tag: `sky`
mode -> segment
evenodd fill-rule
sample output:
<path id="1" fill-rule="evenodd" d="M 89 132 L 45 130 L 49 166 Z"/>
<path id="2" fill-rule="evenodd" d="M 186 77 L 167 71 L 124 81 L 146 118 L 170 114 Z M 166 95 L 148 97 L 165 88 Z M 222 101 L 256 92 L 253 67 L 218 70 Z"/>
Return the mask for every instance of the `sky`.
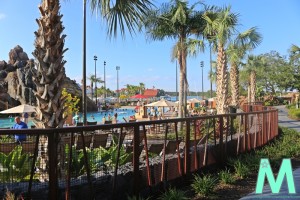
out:
<path id="1" fill-rule="evenodd" d="M 106 61 L 106 86 L 112 90 L 117 90 L 117 75 L 116 66 L 120 66 L 119 77 L 119 88 L 123 88 L 126 84 L 139 85 L 141 82 L 145 84 L 146 88 L 153 88 L 153 87 L 167 91 L 176 91 L 176 62 L 171 61 L 171 50 L 176 40 L 152 41 L 147 38 L 144 32 L 131 36 L 127 34 L 125 39 L 119 35 L 114 39 L 108 39 L 106 30 L 107 26 L 95 13 L 91 13 L 87 4 L 87 30 L 86 35 L 87 41 L 86 46 L 87 50 L 86 55 L 87 62 L 86 69 L 87 76 L 95 74 L 95 67 L 94 54 L 99 58 L 96 63 L 97 77 L 104 78 L 104 61 Z M 300 45 L 300 0 L 207 0 L 203 2 L 209 5 L 225 6 L 226 5 L 232 5 L 232 11 L 240 14 L 238 30 L 243 31 L 251 27 L 256 26 L 263 37 L 262 43 L 251 53 L 256 54 L 267 53 L 274 49 L 284 56 L 288 54 L 288 50 L 292 44 Z M 38 27 L 35 20 L 40 16 L 38 6 L 41 0 L 0 0 L 0 60 L 8 61 L 8 52 L 17 45 L 20 45 L 30 58 L 33 58 L 32 53 L 34 49 L 34 31 L 37 31 Z M 64 55 L 67 62 L 65 65 L 66 71 L 66 75 L 80 83 L 82 79 L 83 53 L 82 55 L 83 37 L 83 5 L 82 0 L 61 1 L 61 12 L 63 15 L 62 21 L 65 28 L 63 33 L 67 35 L 65 42 L 65 48 L 69 49 Z M 204 91 L 210 90 L 210 82 L 208 78 L 209 66 L 209 49 L 207 48 L 204 53 L 200 53 L 195 57 L 188 57 L 187 62 L 187 74 L 190 91 L 201 91 L 202 86 L 200 62 L 204 60 L 204 67 L 203 71 L 204 81 Z M 159 6 L 163 1 L 156 0 L 155 4 Z M 89 79 L 86 84 L 90 84 Z M 190 1 L 191 4 L 196 1 Z"/>

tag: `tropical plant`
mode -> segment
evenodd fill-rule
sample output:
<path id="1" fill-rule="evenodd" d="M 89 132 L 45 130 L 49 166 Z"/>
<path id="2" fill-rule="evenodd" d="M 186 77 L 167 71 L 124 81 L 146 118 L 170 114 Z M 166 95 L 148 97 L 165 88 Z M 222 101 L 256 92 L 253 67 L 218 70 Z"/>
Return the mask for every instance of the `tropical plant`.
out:
<path id="1" fill-rule="evenodd" d="M 231 105 L 235 107 L 238 107 L 239 103 L 239 66 L 241 62 L 241 60 L 245 57 L 246 53 L 256 47 L 261 41 L 261 37 L 259 33 L 257 31 L 255 27 L 253 27 L 239 34 L 238 35 L 236 39 L 228 46 L 227 52 L 228 58 L 230 65 L 230 73 L 231 95 Z"/>
<path id="2" fill-rule="evenodd" d="M 240 159 L 236 159 L 238 160 L 234 160 L 233 165 L 233 166 L 235 170 L 235 174 L 237 178 L 241 178 L 242 179 L 248 176 L 250 171 L 247 165 L 243 163 Z"/>
<path id="3" fill-rule="evenodd" d="M 81 99 L 76 96 L 73 97 L 72 94 L 67 92 L 66 88 L 63 88 L 62 93 L 62 98 L 65 98 L 64 108 L 66 108 L 64 114 L 65 115 L 73 115 L 71 114 L 79 112 L 79 108 L 78 104 L 80 100 Z"/>
<path id="4" fill-rule="evenodd" d="M 238 14 L 231 12 L 231 8 L 230 6 L 222 8 L 213 7 L 209 12 L 204 12 L 203 18 L 206 22 L 206 26 L 204 31 L 205 35 L 209 35 L 213 41 L 217 44 L 217 71 L 216 82 L 217 88 L 216 86 L 217 106 L 217 114 L 223 114 L 227 113 L 228 103 L 227 104 L 228 92 L 228 74 L 227 65 L 226 48 L 230 39 L 232 35 L 235 31 L 235 27 L 237 26 L 238 22 Z"/>
<path id="5" fill-rule="evenodd" d="M 24 180 L 29 178 L 31 167 L 32 160 L 29 158 L 29 154 L 23 153 L 22 152 L 22 145 L 18 145 L 7 155 L 1 152 L 0 153 L 0 164 L 1 168 L 0 173 L 0 179 L 2 183 L 18 181 Z"/>
<path id="6" fill-rule="evenodd" d="M 111 146 L 107 149 L 104 148 L 100 146 L 99 149 L 99 153 L 101 162 L 107 167 L 111 169 L 112 168 L 116 166 L 117 162 L 118 145 L 116 136 L 113 136 L 113 139 L 112 146 Z M 120 149 L 120 153 L 118 162 L 119 166 L 121 166 L 125 164 L 131 160 L 134 152 L 126 153 L 125 147 L 124 149 L 123 145 Z"/>
<path id="7" fill-rule="evenodd" d="M 159 197 L 160 200 L 187 200 L 188 198 L 186 196 L 185 192 L 180 190 L 178 190 L 175 188 L 170 188 Z"/>
<path id="8" fill-rule="evenodd" d="M 219 179 L 222 184 L 232 184 L 236 181 L 235 180 L 231 173 L 228 169 L 224 170 L 223 170 L 219 172 Z"/>
<path id="9" fill-rule="evenodd" d="M 203 24 L 202 13 L 194 9 L 197 3 L 191 6 L 189 6 L 187 1 L 177 0 L 173 0 L 168 3 L 162 4 L 161 8 L 157 10 L 153 10 L 147 15 L 147 19 L 145 21 L 145 25 L 148 36 L 153 40 L 163 40 L 169 38 L 176 39 L 177 42 L 173 48 L 173 58 L 177 58 L 180 68 L 180 76 L 179 80 L 180 84 L 179 93 L 179 117 L 185 117 L 186 113 L 186 98 L 188 87 L 186 72 L 187 72 L 186 60 L 188 53 L 194 53 L 196 49 L 203 49 L 203 42 L 190 38 L 189 38 L 192 34 L 196 34 L 200 35 L 204 28 Z"/>
<path id="10" fill-rule="evenodd" d="M 65 109 L 64 104 L 67 98 L 61 98 L 64 78 L 66 78 L 64 64 L 67 62 L 62 58 L 67 49 L 64 49 L 64 42 L 66 35 L 62 33 L 64 29 L 61 21 L 62 17 L 60 13 L 60 0 L 42 0 L 39 9 L 41 16 L 37 21 L 39 27 L 35 34 L 35 49 L 33 53 L 36 65 L 36 70 L 33 70 L 33 80 L 36 86 L 35 95 L 37 99 L 37 116 L 35 119 L 35 123 L 38 128 L 53 128 L 62 127 L 67 117 L 68 116 L 63 116 Z M 142 21 L 143 17 L 148 11 L 152 4 L 149 0 L 130 0 L 126 1 L 116 0 L 114 3 L 109 0 L 105 1 L 95 0 L 90 0 L 92 11 L 99 11 L 101 15 L 108 24 L 108 36 L 116 36 L 119 26 L 122 35 L 124 35 L 127 26 L 129 33 L 133 34 L 135 29 Z M 60 155 L 64 152 L 56 152 L 63 149 L 61 148 L 56 148 L 63 145 L 59 144 L 60 138 L 59 134 L 54 134 L 54 135 L 49 142 L 49 145 L 53 145 L 55 151 L 54 155 Z M 44 163 L 48 163 L 45 157 Z M 84 0 L 84 5 L 86 4 L 86 0 Z M 47 170 L 45 166 L 43 170 Z"/>
<path id="11" fill-rule="evenodd" d="M 191 185 L 191 186 L 197 195 L 202 196 L 207 196 L 211 194 L 212 194 L 213 190 L 217 183 L 217 178 L 213 177 L 210 175 L 203 175 L 203 177 L 202 177 L 197 174 L 195 176 L 194 174 L 194 179 L 192 184 Z"/>
<path id="12" fill-rule="evenodd" d="M 97 78 L 95 75 L 91 75 L 87 78 L 90 80 L 91 84 L 92 99 L 94 96 L 94 92 L 93 94 L 94 89 L 95 89 L 95 93 L 96 95 L 96 90 L 97 88 L 94 88 L 94 82 L 95 84 L 98 83 L 103 83 L 104 81 L 103 82 L 101 78 Z"/>

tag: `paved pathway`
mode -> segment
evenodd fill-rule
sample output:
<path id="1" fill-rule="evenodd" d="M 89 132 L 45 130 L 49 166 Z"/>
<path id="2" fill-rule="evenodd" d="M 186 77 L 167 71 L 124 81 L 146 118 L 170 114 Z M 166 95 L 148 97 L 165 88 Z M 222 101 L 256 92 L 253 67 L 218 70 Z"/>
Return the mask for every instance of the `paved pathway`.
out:
<path id="1" fill-rule="evenodd" d="M 300 199 L 300 168 L 296 168 L 293 172 L 296 190 L 296 194 L 289 194 L 287 185 L 286 178 L 285 178 L 280 191 L 278 194 L 273 194 L 269 186 L 268 181 L 265 181 L 266 184 L 263 190 L 263 194 L 255 194 L 255 192 L 249 194 L 241 199 L 243 200 L 258 199 L 283 199 L 281 200 L 288 199 Z M 299 132 L 300 132 L 300 121 L 293 120 L 287 117 L 287 109 L 283 106 L 275 106 L 278 110 L 278 114 L 279 126 L 286 127 L 294 129 Z"/>

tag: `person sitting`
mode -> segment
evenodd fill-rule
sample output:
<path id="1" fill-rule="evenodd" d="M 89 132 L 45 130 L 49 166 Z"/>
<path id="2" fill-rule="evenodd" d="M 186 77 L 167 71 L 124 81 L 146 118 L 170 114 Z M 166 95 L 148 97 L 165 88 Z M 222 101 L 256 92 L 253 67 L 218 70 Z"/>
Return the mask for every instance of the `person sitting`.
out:
<path id="1" fill-rule="evenodd" d="M 27 129 L 28 127 L 26 123 L 21 121 L 20 117 L 15 117 L 15 120 L 16 124 L 11 128 L 14 129 Z M 19 143 L 24 142 L 22 141 L 26 141 L 26 135 L 24 134 L 16 134 L 15 137 L 15 141 Z"/>

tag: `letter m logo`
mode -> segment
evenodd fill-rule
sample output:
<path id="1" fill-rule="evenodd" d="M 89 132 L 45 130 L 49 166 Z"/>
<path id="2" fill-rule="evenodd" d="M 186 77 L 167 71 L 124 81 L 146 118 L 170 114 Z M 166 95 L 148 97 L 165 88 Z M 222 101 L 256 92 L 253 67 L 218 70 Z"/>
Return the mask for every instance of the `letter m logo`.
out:
<path id="1" fill-rule="evenodd" d="M 260 164 L 259 170 L 256 187 L 256 191 L 255 192 L 260 195 L 263 191 L 264 182 L 266 177 L 268 180 L 272 193 L 279 193 L 281 186 L 285 176 L 287 181 L 288 191 L 291 194 L 297 193 L 295 191 L 295 187 L 293 175 L 292 171 L 291 160 L 289 159 L 283 159 L 281 165 L 279 172 L 275 181 L 274 175 L 272 170 L 268 159 L 261 159 Z"/>

